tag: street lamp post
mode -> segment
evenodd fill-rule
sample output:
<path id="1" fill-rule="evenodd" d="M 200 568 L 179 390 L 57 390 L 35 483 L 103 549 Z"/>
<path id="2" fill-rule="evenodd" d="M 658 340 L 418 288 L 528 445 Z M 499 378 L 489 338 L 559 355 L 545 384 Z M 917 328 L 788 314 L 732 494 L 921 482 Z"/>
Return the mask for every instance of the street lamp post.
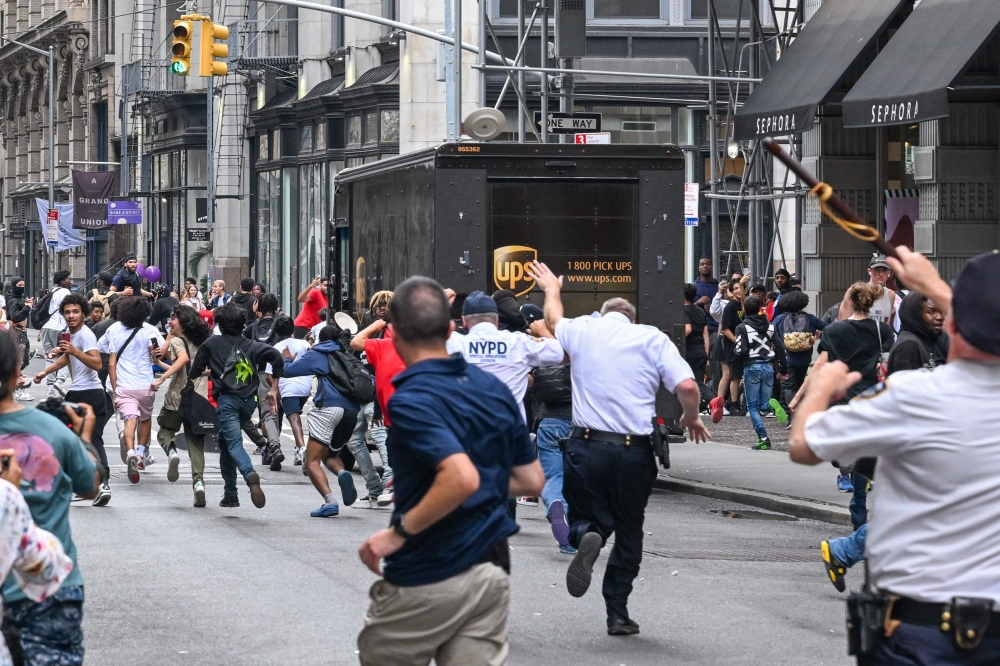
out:
<path id="1" fill-rule="evenodd" d="M 50 45 L 47 50 L 40 49 L 18 41 L 0 36 L 0 40 L 11 43 L 48 58 L 48 91 L 49 95 L 48 114 L 49 133 L 48 170 L 49 174 L 48 181 L 48 203 L 50 211 L 55 205 L 54 198 L 54 167 L 55 163 L 54 154 L 55 139 L 54 116 L 54 94 L 55 88 L 54 79 L 55 75 L 54 68 L 54 47 Z M 51 276 L 54 272 L 55 251 L 48 252 L 47 242 L 42 241 L 46 248 L 47 255 L 44 287 L 48 288 Z M 44 226 L 43 228 L 43 240 L 44 238 Z"/>

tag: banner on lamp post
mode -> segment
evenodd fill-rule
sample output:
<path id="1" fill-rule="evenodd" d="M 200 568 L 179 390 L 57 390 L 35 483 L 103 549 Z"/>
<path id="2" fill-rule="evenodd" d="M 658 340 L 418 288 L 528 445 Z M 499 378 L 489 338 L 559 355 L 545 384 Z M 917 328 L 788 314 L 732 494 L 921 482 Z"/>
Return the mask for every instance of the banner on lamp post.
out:
<path id="1" fill-rule="evenodd" d="M 119 195 L 119 171 L 100 172 L 72 171 L 73 187 L 73 196 L 75 207 L 74 228 L 81 229 L 103 229 L 109 226 L 108 215 L 108 204 L 111 197 Z"/>

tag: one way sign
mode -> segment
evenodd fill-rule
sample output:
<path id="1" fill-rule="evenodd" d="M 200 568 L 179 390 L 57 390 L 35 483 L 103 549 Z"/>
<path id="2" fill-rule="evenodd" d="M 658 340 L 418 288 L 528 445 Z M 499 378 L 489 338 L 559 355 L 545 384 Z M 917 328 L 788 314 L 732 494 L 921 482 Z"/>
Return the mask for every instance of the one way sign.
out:
<path id="1" fill-rule="evenodd" d="M 563 134 L 592 133 L 601 131 L 601 113 L 571 113 L 554 112 L 547 114 L 548 133 Z M 541 113 L 536 111 L 534 117 L 536 127 L 541 131 Z"/>

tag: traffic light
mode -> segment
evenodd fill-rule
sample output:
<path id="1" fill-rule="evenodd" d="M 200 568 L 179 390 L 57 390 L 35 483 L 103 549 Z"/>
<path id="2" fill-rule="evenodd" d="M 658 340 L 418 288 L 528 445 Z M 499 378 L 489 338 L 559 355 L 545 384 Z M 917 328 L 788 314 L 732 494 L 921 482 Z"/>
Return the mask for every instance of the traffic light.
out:
<path id="1" fill-rule="evenodd" d="M 218 43 L 214 40 L 227 40 L 229 35 L 229 30 L 226 26 L 212 23 L 209 19 L 203 22 L 201 37 L 201 54 L 200 75 L 204 77 L 213 76 L 225 76 L 228 72 L 228 65 L 224 62 L 219 62 L 214 59 L 228 57 L 228 45 Z"/>
<path id="2" fill-rule="evenodd" d="M 173 30 L 172 61 L 170 67 L 170 72 L 175 75 L 184 76 L 188 76 L 190 72 L 190 64 L 192 49 L 192 22 L 187 20 L 175 20 Z"/>

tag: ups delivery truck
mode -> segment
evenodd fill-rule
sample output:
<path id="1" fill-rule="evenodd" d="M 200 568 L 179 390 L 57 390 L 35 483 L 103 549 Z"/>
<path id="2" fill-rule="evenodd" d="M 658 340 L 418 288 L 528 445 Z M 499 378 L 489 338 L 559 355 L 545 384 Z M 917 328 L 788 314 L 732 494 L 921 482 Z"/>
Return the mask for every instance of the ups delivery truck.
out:
<path id="1" fill-rule="evenodd" d="M 563 300 L 567 317 L 591 314 L 609 297 L 623 296 L 636 306 L 639 323 L 652 325 L 672 336 L 683 354 L 684 163 L 677 146 L 478 143 L 448 144 L 344 170 L 335 179 L 335 214 L 329 236 L 330 305 L 363 319 L 372 293 L 390 289 L 410 275 L 426 275 L 455 290 L 461 299 L 473 290 L 514 292 L 520 302 L 543 303 L 543 295 L 525 271 L 528 264 L 536 258 L 564 277 Z M 676 416 L 676 403 L 664 398 L 660 416 Z"/>

